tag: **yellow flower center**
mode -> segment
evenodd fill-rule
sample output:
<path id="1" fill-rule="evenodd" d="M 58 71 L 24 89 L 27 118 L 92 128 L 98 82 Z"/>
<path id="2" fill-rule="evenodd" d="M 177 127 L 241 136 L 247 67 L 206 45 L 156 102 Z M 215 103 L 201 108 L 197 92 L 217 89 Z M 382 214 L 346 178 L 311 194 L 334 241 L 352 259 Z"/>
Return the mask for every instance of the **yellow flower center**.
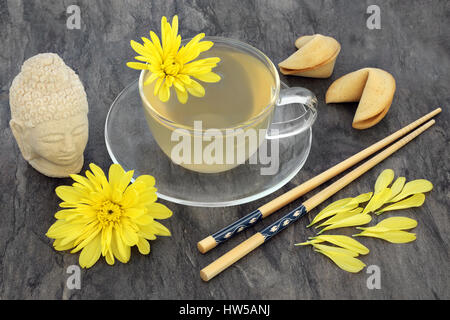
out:
<path id="1" fill-rule="evenodd" d="M 177 75 L 179 71 L 181 66 L 180 65 L 174 58 L 169 57 L 161 66 L 161 68 L 167 76 L 168 75 L 173 75 L 171 76 Z"/>
<path id="2" fill-rule="evenodd" d="M 108 200 L 102 203 L 97 211 L 97 215 L 99 220 L 102 224 L 107 224 L 113 222 L 118 222 L 120 219 L 122 215 L 122 210 L 121 206 L 114 203 Z"/>

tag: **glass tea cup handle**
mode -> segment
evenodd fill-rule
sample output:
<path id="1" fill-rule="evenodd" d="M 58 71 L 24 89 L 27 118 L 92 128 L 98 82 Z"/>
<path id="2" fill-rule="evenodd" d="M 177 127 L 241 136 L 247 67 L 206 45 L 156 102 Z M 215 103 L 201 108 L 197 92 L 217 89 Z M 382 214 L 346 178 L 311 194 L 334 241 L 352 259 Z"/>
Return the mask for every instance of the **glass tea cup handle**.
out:
<path id="1" fill-rule="evenodd" d="M 272 122 L 267 131 L 266 138 L 269 139 L 277 139 L 292 136 L 303 132 L 312 126 L 317 116 L 317 98 L 310 90 L 300 87 L 291 87 L 293 88 L 281 89 L 280 91 L 279 98 L 276 104 L 274 112 L 277 112 L 277 108 L 293 104 L 298 108 L 299 114 L 292 119 L 285 120 L 276 122 Z"/>

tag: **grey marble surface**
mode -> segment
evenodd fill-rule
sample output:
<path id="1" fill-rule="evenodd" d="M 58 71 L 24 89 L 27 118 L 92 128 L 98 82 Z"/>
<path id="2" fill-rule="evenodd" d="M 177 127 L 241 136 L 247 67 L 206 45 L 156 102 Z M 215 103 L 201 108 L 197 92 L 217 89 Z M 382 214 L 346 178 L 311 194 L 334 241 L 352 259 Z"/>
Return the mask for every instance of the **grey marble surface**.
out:
<path id="1" fill-rule="evenodd" d="M 0 133 L 1 143 L 0 168 L 0 299 L 79 299 L 112 298 L 155 299 L 159 298 L 252 299 L 403 299 L 450 299 L 449 252 L 449 120 L 448 107 L 450 103 L 450 1 L 376 1 L 381 10 L 381 30 L 368 30 L 366 9 L 374 1 L 144 1 L 40 1 L 0 0 Z M 151 255 L 143 256 L 133 249 L 131 262 L 110 267 L 102 260 L 90 269 L 81 271 L 82 281 L 80 290 L 67 289 L 67 267 L 78 263 L 78 255 L 55 252 L 45 234 L 52 222 L 59 201 L 53 191 L 56 186 L 70 183 L 70 179 L 52 179 L 39 174 L 22 159 L 8 124 L 10 117 L 8 93 L 11 82 L 25 59 L 41 52 L 56 52 L 79 74 L 87 92 L 90 108 L 90 134 L 84 163 L 94 162 L 106 169 L 111 163 L 104 143 L 104 123 L 109 106 L 120 91 L 139 74 L 124 64 L 134 56 L 128 41 L 148 33 L 149 28 L 159 30 L 160 16 L 180 14 L 182 36 L 189 37 L 200 32 L 239 39 L 259 48 L 277 63 L 296 50 L 292 43 L 299 35 L 317 33 L 332 35 L 343 45 L 331 79 L 282 77 L 290 86 L 303 86 L 315 92 L 319 99 L 319 116 L 314 126 L 312 150 L 304 168 L 290 183 L 272 195 L 249 204 L 234 207 L 213 209 L 188 207 L 162 201 L 173 210 L 174 216 L 165 223 L 173 233 L 172 237 L 153 240 Z M 371 190 L 376 177 L 384 168 L 391 168 L 408 179 L 425 178 L 434 182 L 434 188 L 421 208 L 388 215 L 404 215 L 418 219 L 417 240 L 411 244 L 395 245 L 375 239 L 360 240 L 372 250 L 363 260 L 368 265 L 378 265 L 381 271 L 381 290 L 369 290 L 366 285 L 368 273 L 350 274 L 339 269 L 326 258 L 307 248 L 293 247 L 294 243 L 304 240 L 313 233 L 305 228 L 312 216 L 300 221 L 208 283 L 203 283 L 199 276 L 200 269 L 257 230 L 249 230 L 203 257 L 196 249 L 197 241 L 296 185 L 310 178 L 438 106 L 444 108 L 434 127 L 333 197 L 334 200 Z M 383 68 L 393 74 L 397 82 L 397 90 L 390 112 L 377 126 L 364 131 L 353 130 L 351 124 L 356 105 L 325 105 L 324 100 L 325 89 L 340 75 L 366 66 Z M 66 9 L 72 3 L 81 7 L 81 30 L 68 30 Z M 267 225 L 278 217 L 274 215 L 260 225 Z M 335 233 L 352 234 L 354 230 L 344 229 Z"/>

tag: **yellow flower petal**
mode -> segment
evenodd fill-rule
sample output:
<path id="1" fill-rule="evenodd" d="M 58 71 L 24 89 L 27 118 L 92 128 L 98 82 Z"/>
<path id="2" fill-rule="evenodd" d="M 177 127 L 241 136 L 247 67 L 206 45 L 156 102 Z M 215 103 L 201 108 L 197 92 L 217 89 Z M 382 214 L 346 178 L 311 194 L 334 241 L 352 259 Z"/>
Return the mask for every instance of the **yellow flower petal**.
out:
<path id="1" fill-rule="evenodd" d="M 101 251 L 104 256 L 106 256 L 106 255 L 109 250 L 111 244 L 112 238 L 112 233 L 113 225 L 111 224 L 105 228 L 102 229 L 101 239 L 101 243 L 102 249 Z"/>
<path id="2" fill-rule="evenodd" d="M 79 212 L 75 209 L 64 209 L 56 212 L 54 216 L 55 216 L 56 219 L 66 219 L 73 215 L 77 215 L 78 213 Z"/>
<path id="3" fill-rule="evenodd" d="M 144 47 L 150 52 L 148 55 L 144 55 L 144 57 L 149 58 L 150 58 L 152 62 L 150 63 L 155 64 L 161 64 L 162 62 L 162 57 L 154 44 L 149 39 L 145 37 L 141 37 Z"/>
<path id="4" fill-rule="evenodd" d="M 374 194 L 374 195 L 364 209 L 363 214 L 373 212 L 379 208 L 388 201 L 388 200 L 391 196 L 392 192 L 390 188 L 385 188 L 380 191 L 379 192 Z"/>
<path id="5" fill-rule="evenodd" d="M 382 239 L 392 243 L 406 243 L 414 241 L 416 239 L 416 235 L 412 233 L 404 231 L 396 230 L 390 230 L 392 231 L 380 232 L 374 232 L 364 231 L 358 234 L 357 234 L 353 236 L 358 236 L 373 237 Z"/>
<path id="6" fill-rule="evenodd" d="M 361 243 L 350 237 L 342 235 L 320 235 L 315 237 L 314 238 L 313 236 L 312 241 L 325 241 L 336 245 L 343 248 L 365 255 L 369 253 L 369 249 L 363 245 Z"/>
<path id="7" fill-rule="evenodd" d="M 184 65 L 181 71 L 184 74 L 188 74 L 192 75 L 199 74 L 203 74 L 211 71 L 212 68 L 216 67 L 217 63 L 220 62 L 220 58 L 213 57 L 215 58 L 210 58 L 200 59 Z"/>
<path id="8" fill-rule="evenodd" d="M 108 192 L 109 184 L 107 180 L 106 176 L 102 169 L 96 165 L 90 162 L 89 167 L 94 175 L 96 183 L 96 184 L 100 184 L 100 185 L 102 188 L 102 190 L 98 188 L 97 191 L 101 191 Z"/>
<path id="9" fill-rule="evenodd" d="M 195 80 L 191 79 L 191 83 L 188 85 L 186 85 L 186 88 L 190 94 L 196 97 L 203 97 L 205 94 L 205 90 L 203 86 Z"/>
<path id="10" fill-rule="evenodd" d="M 139 239 L 139 238 L 136 232 L 127 224 L 123 222 L 122 222 L 120 226 L 119 231 L 121 238 L 126 246 L 131 246 L 129 247 L 136 245 Z M 141 217 L 133 221 L 137 222 L 136 220 L 140 219 Z"/>
<path id="11" fill-rule="evenodd" d="M 326 207 L 316 215 L 312 221 L 307 227 L 308 227 L 324 219 L 341 212 L 349 211 L 357 207 L 358 203 L 354 202 L 352 198 L 346 198 L 338 200 L 332 203 Z"/>
<path id="12" fill-rule="evenodd" d="M 328 230 L 346 227 L 363 225 L 369 223 L 372 219 L 370 215 L 366 214 L 359 214 L 355 215 L 339 221 L 322 229 L 318 234 L 320 234 L 325 231 Z"/>
<path id="13" fill-rule="evenodd" d="M 109 175 L 108 179 L 110 184 L 112 188 L 116 188 L 120 183 L 122 179 L 125 175 L 125 172 L 122 167 L 118 164 L 113 164 L 112 166 L 111 164 L 109 171 Z"/>
<path id="14" fill-rule="evenodd" d="M 145 239 L 152 240 L 156 239 L 155 232 L 154 234 L 154 230 L 151 226 L 151 224 L 147 225 L 142 225 L 140 226 L 139 235 L 145 238 Z"/>
<path id="15" fill-rule="evenodd" d="M 90 239 L 92 239 L 98 234 L 94 231 L 98 229 L 95 224 L 89 224 L 87 225 L 82 225 L 81 229 L 79 228 L 72 228 L 64 233 L 62 236 L 58 237 L 60 241 L 60 245 L 65 245 L 69 243 L 72 243 L 74 247 L 91 236 Z M 89 241 L 91 240 L 87 240 L 86 245 Z"/>
<path id="16" fill-rule="evenodd" d="M 101 203 L 105 201 L 110 197 L 110 193 L 105 191 L 101 192 L 91 192 L 89 195 L 89 199 L 86 199 L 85 202 L 92 206 L 93 206 L 98 203 Z"/>
<path id="17" fill-rule="evenodd" d="M 131 39 L 130 44 L 134 51 L 136 51 L 139 55 L 143 56 L 147 56 L 152 54 L 151 50 L 150 50 L 144 46 L 137 42 Z"/>
<path id="18" fill-rule="evenodd" d="M 183 74 L 178 74 L 177 77 L 177 79 L 181 81 L 184 85 L 188 85 L 191 84 L 192 80 L 190 77 L 190 76 Z"/>
<path id="19" fill-rule="evenodd" d="M 163 57 L 163 50 L 159 39 L 157 35 L 152 31 L 149 32 L 150 36 L 152 42 L 155 47 L 155 48 L 160 56 Z"/>
<path id="20" fill-rule="evenodd" d="M 138 70 L 147 70 L 149 66 L 146 64 L 138 62 L 127 62 L 126 65 L 130 68 Z"/>
<path id="21" fill-rule="evenodd" d="M 99 234 L 101 232 L 101 228 L 90 228 L 86 234 L 86 237 L 84 234 L 83 237 L 79 237 L 79 240 L 75 241 L 75 245 L 76 243 L 77 245 L 75 248 L 71 250 L 71 253 L 75 253 L 79 251 L 85 247 L 92 242 L 92 240 L 96 238 Z M 99 244 L 99 249 L 101 252 L 101 247 Z"/>
<path id="22" fill-rule="evenodd" d="M 159 223 L 155 221 L 154 220 L 152 224 L 150 224 L 151 229 L 153 230 L 155 235 L 166 236 L 171 236 L 171 234 L 169 230 L 166 227 Z"/>
<path id="23" fill-rule="evenodd" d="M 172 211 L 164 205 L 160 203 L 154 203 L 148 206 L 147 205 L 148 212 L 150 216 L 156 219 L 166 219 L 172 216 Z"/>
<path id="24" fill-rule="evenodd" d="M 147 56 L 148 57 L 142 56 L 135 56 L 134 58 L 139 61 L 146 62 L 148 62 L 150 64 L 155 60 L 151 57 Z"/>
<path id="25" fill-rule="evenodd" d="M 391 230 L 385 227 L 377 226 L 374 226 L 370 227 L 356 227 L 357 229 L 366 231 L 372 233 L 381 233 L 391 231 Z"/>
<path id="26" fill-rule="evenodd" d="M 184 46 L 180 49 L 177 55 L 177 59 L 178 59 L 183 63 L 181 64 L 186 64 L 191 61 L 197 58 L 200 53 L 201 53 L 195 46 L 205 35 L 204 33 L 200 33 L 194 37 Z"/>
<path id="27" fill-rule="evenodd" d="M 84 247 L 79 257 L 79 263 L 82 268 L 89 268 L 96 263 L 98 259 L 99 259 L 101 254 L 100 235 L 97 235 L 92 241 Z"/>
<path id="28" fill-rule="evenodd" d="M 139 194 L 139 200 L 141 205 L 143 206 L 147 206 L 153 203 L 157 200 L 157 196 L 154 190 L 149 188 Z"/>
<path id="29" fill-rule="evenodd" d="M 343 248 L 336 247 L 332 246 L 315 243 L 312 244 L 313 247 L 322 251 L 329 252 L 337 253 L 350 256 L 353 257 L 357 257 L 359 254 L 356 252 Z"/>
<path id="30" fill-rule="evenodd" d="M 381 172 L 376 181 L 374 189 L 374 193 L 375 195 L 383 190 L 389 186 L 392 182 L 394 178 L 394 171 L 391 169 L 386 169 Z"/>
<path id="31" fill-rule="evenodd" d="M 405 185 L 406 179 L 405 177 L 398 177 L 392 185 L 391 190 L 392 192 L 390 200 L 399 194 Z"/>
<path id="32" fill-rule="evenodd" d="M 111 250 L 108 250 L 106 254 L 105 253 L 105 258 L 106 262 L 110 265 L 114 265 L 115 260 L 114 257 L 114 256 Z"/>
<path id="33" fill-rule="evenodd" d="M 366 265 L 360 260 L 351 256 L 334 252 L 329 251 L 325 251 L 316 249 L 316 251 L 323 254 L 332 260 L 337 266 L 343 270 L 348 271 L 346 272 L 356 273 L 362 270 Z"/>
<path id="34" fill-rule="evenodd" d="M 68 233 L 72 233 L 76 234 L 81 233 L 85 225 L 81 223 L 68 223 L 63 220 L 58 220 L 50 227 L 46 234 L 47 237 L 55 239 L 65 237 Z"/>
<path id="35" fill-rule="evenodd" d="M 178 15 L 175 15 L 172 19 L 172 33 L 173 37 L 176 37 L 178 33 Z"/>
<path id="36" fill-rule="evenodd" d="M 213 72 L 209 72 L 205 74 L 200 74 L 194 75 L 194 77 L 201 81 L 211 83 L 219 82 L 221 79 L 221 77 L 217 74 Z"/>
<path id="37" fill-rule="evenodd" d="M 362 209 L 364 208 L 358 207 L 354 209 L 349 211 L 340 212 L 331 217 L 321 224 L 315 227 L 316 228 L 320 228 L 324 226 L 332 224 L 336 222 L 355 215 L 360 213 L 364 210 Z"/>
<path id="38" fill-rule="evenodd" d="M 164 81 L 164 78 L 158 78 L 158 80 L 156 82 L 154 89 L 154 94 L 155 96 L 158 95 Z"/>
<path id="39" fill-rule="evenodd" d="M 338 208 L 340 208 L 345 206 L 353 200 L 353 198 L 345 198 L 336 201 L 330 204 L 321 211 L 323 211 L 332 210 Z"/>
<path id="40" fill-rule="evenodd" d="M 405 198 L 411 195 L 419 193 L 423 193 L 431 191 L 433 188 L 433 186 L 431 182 L 427 180 L 423 179 L 417 179 L 419 180 L 414 180 L 409 182 L 405 184 L 402 190 L 398 195 L 391 199 L 390 200 L 389 202 L 396 202 Z"/>
<path id="41" fill-rule="evenodd" d="M 186 103 L 188 99 L 188 91 L 186 90 L 182 91 L 177 88 L 175 88 L 175 90 L 177 97 L 178 101 L 183 104 L 187 104 Z"/>
<path id="42" fill-rule="evenodd" d="M 143 225 L 147 225 L 152 223 L 153 221 L 153 219 L 149 214 L 145 214 L 141 216 L 136 218 L 133 220 L 136 224 Z"/>
<path id="43" fill-rule="evenodd" d="M 59 198 L 66 202 L 71 202 L 75 203 L 81 201 L 82 198 L 83 200 L 83 194 L 78 191 L 74 188 L 70 186 L 60 186 L 55 189 L 56 194 Z"/>
<path id="44" fill-rule="evenodd" d="M 47 232 L 48 235 L 49 232 L 53 232 L 54 230 L 55 229 L 65 225 L 69 225 L 68 224 L 66 221 L 62 220 L 57 220 L 54 224 L 53 223 Z M 53 238 L 55 237 L 50 237 Z"/>
<path id="45" fill-rule="evenodd" d="M 182 81 L 177 78 L 174 78 L 173 84 L 175 88 L 176 89 L 182 92 L 186 92 L 186 89 Z"/>
<path id="46" fill-rule="evenodd" d="M 134 170 L 131 170 L 126 172 L 123 174 L 121 179 L 115 187 L 121 194 L 123 194 L 127 187 L 129 185 L 134 174 Z"/>
<path id="47" fill-rule="evenodd" d="M 370 192 L 366 193 L 359 195 L 352 200 L 351 202 L 362 203 L 366 202 L 370 200 L 373 194 L 373 192 Z"/>
<path id="48" fill-rule="evenodd" d="M 391 217 L 383 220 L 376 225 L 376 226 L 364 228 L 360 227 L 357 228 L 359 229 L 371 232 L 381 232 L 393 230 L 406 230 L 414 228 L 417 226 L 417 221 L 413 219 L 405 217 Z"/>
<path id="49" fill-rule="evenodd" d="M 207 51 L 215 44 L 211 41 L 201 41 L 196 45 L 197 49 L 201 52 Z"/>
<path id="50" fill-rule="evenodd" d="M 168 25 L 167 20 L 167 19 L 164 15 L 161 19 L 161 44 L 163 49 L 163 53 L 165 51 L 167 51 L 168 40 L 168 32 L 169 32 L 168 28 L 170 28 L 170 25 Z M 165 49 L 167 50 L 164 50 Z"/>
<path id="51" fill-rule="evenodd" d="M 98 222 L 99 221 L 90 222 L 86 222 L 85 220 L 84 225 L 85 226 L 82 231 L 73 243 L 74 245 L 74 249 L 70 252 L 76 252 L 80 250 L 91 240 L 101 231 L 101 228 Z M 66 236 L 61 242 L 68 240 Z M 86 242 L 83 244 L 81 243 Z"/>
<path id="52" fill-rule="evenodd" d="M 153 187 L 155 184 L 155 178 L 153 176 L 147 175 L 140 175 L 135 181 L 135 183 L 139 183 L 141 182 L 145 184 L 147 188 Z"/>
<path id="53" fill-rule="evenodd" d="M 139 195 L 138 196 L 138 191 L 133 188 L 127 188 L 123 194 L 120 204 L 123 210 L 127 211 L 126 210 L 134 206 L 138 201 Z"/>
<path id="54" fill-rule="evenodd" d="M 70 177 L 75 181 L 81 184 L 91 191 L 93 191 L 95 190 L 95 186 L 86 178 L 80 175 L 76 174 L 71 174 Z"/>
<path id="55" fill-rule="evenodd" d="M 153 82 L 157 79 L 159 78 L 159 74 L 155 73 L 151 73 L 147 78 L 144 83 L 144 85 L 147 85 Z"/>
<path id="56" fill-rule="evenodd" d="M 62 239 L 56 239 L 53 243 L 54 248 L 58 251 L 63 251 L 71 249 L 73 246 L 73 241 L 68 243 L 64 245 L 61 244 Z"/>
<path id="57" fill-rule="evenodd" d="M 323 240 L 317 239 L 312 239 L 314 240 L 310 240 L 302 243 L 297 243 L 293 245 L 295 246 L 299 246 L 312 245 L 312 244 L 324 242 Z"/>
<path id="58" fill-rule="evenodd" d="M 419 207 L 424 203 L 425 199 L 425 195 L 422 193 L 418 193 L 410 197 L 387 206 L 376 212 L 376 214 L 380 214 L 384 212 L 389 211 L 404 209 L 416 207 Z"/>
<path id="59" fill-rule="evenodd" d="M 139 208 L 132 207 L 134 208 L 130 208 L 124 209 L 124 215 L 125 215 L 131 219 L 133 221 L 143 215 L 147 214 L 148 210 L 146 208 L 138 207 Z"/>
<path id="60" fill-rule="evenodd" d="M 116 248 L 117 250 L 114 254 L 117 259 L 123 263 L 127 263 L 129 260 L 130 255 L 129 253 L 129 249 L 130 247 L 125 244 L 122 238 L 118 229 L 114 228 L 113 238 L 113 242 L 114 246 L 112 244 L 112 248 Z"/>
<path id="61" fill-rule="evenodd" d="M 169 100 L 170 96 L 170 90 L 168 85 L 167 84 L 167 79 L 162 85 L 159 91 L 159 99 L 163 102 L 165 102 Z"/>
<path id="62" fill-rule="evenodd" d="M 138 242 L 137 245 L 138 249 L 140 253 L 145 255 L 150 253 L 150 246 L 149 242 L 145 239 L 141 237 Z"/>

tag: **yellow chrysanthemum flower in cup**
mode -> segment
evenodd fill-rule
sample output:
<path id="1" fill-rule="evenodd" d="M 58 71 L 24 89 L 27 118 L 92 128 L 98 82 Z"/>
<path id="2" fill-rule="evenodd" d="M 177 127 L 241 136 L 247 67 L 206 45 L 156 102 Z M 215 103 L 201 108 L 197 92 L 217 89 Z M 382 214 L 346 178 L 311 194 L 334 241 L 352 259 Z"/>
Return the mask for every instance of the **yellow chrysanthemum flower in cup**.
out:
<path id="1" fill-rule="evenodd" d="M 202 97 L 206 94 L 203 86 L 193 78 L 205 82 L 213 83 L 220 81 L 221 77 L 211 70 L 220 62 L 220 58 L 216 57 L 212 57 L 195 60 L 201 53 L 210 49 L 215 44 L 211 41 L 199 41 L 206 36 L 204 33 L 198 34 L 185 45 L 180 48 L 181 42 L 181 37 L 178 33 L 178 17 L 174 16 L 172 20 L 172 25 L 168 23 L 166 17 L 162 17 L 161 24 L 161 41 L 153 31 L 150 31 L 150 39 L 142 37 L 143 45 L 131 39 L 131 47 L 140 55 L 135 57 L 136 60 L 144 62 L 128 62 L 127 66 L 134 69 L 143 70 L 147 70 L 151 73 L 144 83 L 145 86 L 156 81 L 154 89 L 154 96 L 158 95 L 159 99 L 163 102 L 169 101 L 170 95 L 170 88 L 174 87 L 178 100 L 185 105 L 188 99 L 188 94 L 198 97 Z"/>
<path id="2" fill-rule="evenodd" d="M 63 251 L 72 249 L 71 254 L 80 251 L 79 262 L 81 267 L 88 268 L 95 264 L 101 256 L 105 257 L 107 263 L 113 265 L 116 257 L 121 263 L 127 263 L 130 258 L 131 246 L 137 246 L 140 254 L 148 254 L 150 250 L 150 245 L 148 241 L 156 239 L 156 235 L 163 236 L 170 236 L 170 231 L 154 219 L 167 219 L 173 214 L 165 205 L 155 202 L 157 198 L 154 177 L 147 175 L 139 176 L 134 183 L 130 184 L 134 171 L 125 172 L 121 166 L 117 164 L 110 165 L 108 180 L 102 169 L 94 164 L 90 164 L 91 171 L 86 170 L 86 177 L 74 174 L 70 176 L 76 182 L 71 186 L 60 186 L 55 189 L 56 193 L 63 201 L 60 205 L 63 209 L 54 214 L 57 220 L 49 229 L 46 236 L 55 240 L 53 245 L 56 250 Z"/>

